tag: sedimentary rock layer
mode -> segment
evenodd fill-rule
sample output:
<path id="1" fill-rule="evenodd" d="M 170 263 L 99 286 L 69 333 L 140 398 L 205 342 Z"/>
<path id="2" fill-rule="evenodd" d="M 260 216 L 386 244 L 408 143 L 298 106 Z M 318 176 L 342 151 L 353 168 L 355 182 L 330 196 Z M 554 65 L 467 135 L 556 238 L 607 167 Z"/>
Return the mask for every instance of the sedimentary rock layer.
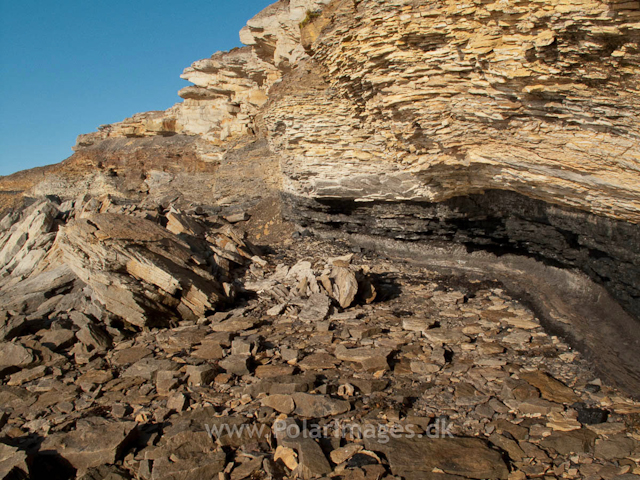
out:
<path id="1" fill-rule="evenodd" d="M 283 154 L 288 191 L 315 198 L 347 198 L 357 200 L 417 200 L 438 201 L 491 189 L 511 190 L 539 199 L 635 223 L 640 221 L 638 182 L 640 171 L 639 127 L 637 122 L 640 13 L 637 2 L 569 1 L 490 2 L 463 4 L 458 1 L 360 1 L 334 1 L 316 21 L 326 24 L 309 48 L 314 60 L 305 63 L 273 90 L 264 118 L 273 148 Z"/>
<path id="2" fill-rule="evenodd" d="M 569 1 L 498 2 L 416 1 L 335 0 L 304 28 L 301 36 L 311 57 L 271 90 L 270 101 L 257 122 L 268 137 L 273 150 L 281 154 L 285 188 L 295 220 L 344 230 L 414 240 L 461 242 L 472 249 L 479 248 L 530 255 L 555 264 L 579 268 L 604 285 L 634 314 L 640 314 L 640 276 L 637 265 L 640 242 L 640 127 L 638 123 L 640 6 L 637 2 Z"/>
<path id="3" fill-rule="evenodd" d="M 512 192 L 492 190 L 482 194 L 457 197 L 440 202 L 370 202 L 362 203 L 349 200 L 326 199 L 317 201 L 302 197 L 288 197 L 288 215 L 300 223 L 324 230 L 373 235 L 414 242 L 425 242 L 442 245 L 452 242 L 463 244 L 469 251 L 484 250 L 502 255 L 508 253 L 530 256 L 551 265 L 581 269 L 595 281 L 603 285 L 633 314 L 640 318 L 640 226 L 537 200 Z"/>

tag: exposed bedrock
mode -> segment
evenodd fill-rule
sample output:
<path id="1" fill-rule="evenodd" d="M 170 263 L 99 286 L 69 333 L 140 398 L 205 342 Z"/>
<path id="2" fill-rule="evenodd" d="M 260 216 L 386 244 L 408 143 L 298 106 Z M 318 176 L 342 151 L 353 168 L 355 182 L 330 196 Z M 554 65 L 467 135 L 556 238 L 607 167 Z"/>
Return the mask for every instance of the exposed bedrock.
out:
<path id="1" fill-rule="evenodd" d="M 310 57 L 271 89 L 269 102 L 255 123 L 267 134 L 272 149 L 282 155 L 283 184 L 291 218 L 314 228 L 441 244 L 452 241 L 468 248 L 529 256 L 557 266 L 579 269 L 603 287 L 633 316 L 640 317 L 640 128 L 638 122 L 640 55 L 640 6 L 637 2 L 571 1 L 474 2 L 465 4 L 452 0 L 426 1 L 334 0 L 302 30 L 302 41 Z"/>
<path id="2" fill-rule="evenodd" d="M 360 202 L 332 199 L 316 200 L 300 197 L 288 196 L 289 215 L 298 222 L 329 230 L 380 236 L 401 240 L 429 242 L 442 245 L 451 242 L 464 245 L 468 251 L 483 250 L 500 254 L 510 253 L 530 256 L 551 265 L 580 269 L 596 282 L 603 285 L 631 313 L 640 319 L 640 226 L 595 215 L 575 209 L 551 204 L 509 191 L 492 190 L 486 193 L 457 197 L 439 203 L 423 202 Z"/>
<path id="3" fill-rule="evenodd" d="M 281 191 L 289 218 L 330 237 L 348 234 L 365 245 L 400 252 L 425 265 L 500 278 L 507 287 L 530 299 L 549 322 L 589 351 L 600 367 L 620 384 L 640 392 L 638 360 L 630 354 L 638 351 L 640 304 L 640 2 L 622 0 L 482 0 L 281 0 L 252 18 L 239 36 L 247 46 L 192 63 L 181 76 L 193 84 L 179 91 L 184 101 L 165 111 L 141 113 L 78 138 L 76 153 L 62 164 L 0 179 L 0 212 L 18 206 L 23 198 L 51 195 L 82 200 L 84 195 L 117 197 L 150 211 L 204 206 L 226 215 L 233 205 L 240 212 Z"/>

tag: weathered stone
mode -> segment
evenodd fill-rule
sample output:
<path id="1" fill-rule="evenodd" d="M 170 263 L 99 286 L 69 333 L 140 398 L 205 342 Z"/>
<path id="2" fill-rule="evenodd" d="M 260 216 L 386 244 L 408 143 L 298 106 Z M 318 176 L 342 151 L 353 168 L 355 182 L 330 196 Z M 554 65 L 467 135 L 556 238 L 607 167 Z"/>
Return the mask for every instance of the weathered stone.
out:
<path id="1" fill-rule="evenodd" d="M 94 324 L 88 324 L 83 327 L 76 333 L 76 337 L 85 345 L 100 350 L 106 350 L 112 345 L 112 339 L 108 334 Z"/>
<path id="2" fill-rule="evenodd" d="M 151 322 L 165 324 L 173 318 L 191 315 L 200 316 L 215 306 L 224 296 L 219 282 L 210 274 L 190 261 L 192 256 L 189 246 L 177 237 L 153 222 L 131 216 L 104 213 L 91 215 L 70 222 L 59 232 L 52 249 L 84 283 L 90 286 L 97 299 L 112 313 L 139 327 L 147 326 Z"/>
<path id="3" fill-rule="evenodd" d="M 159 458 L 154 460 L 151 480 L 172 480 L 189 479 L 202 480 L 214 478 L 223 470 L 226 462 L 226 456 L 222 450 L 214 451 L 213 444 L 204 432 L 184 432 L 172 436 L 162 443 L 162 452 L 158 452 Z"/>
<path id="4" fill-rule="evenodd" d="M 316 370 L 331 369 L 335 368 L 340 361 L 338 360 L 332 355 L 325 353 L 318 353 L 305 356 L 298 364 L 302 369 L 307 370 Z"/>
<path id="5" fill-rule="evenodd" d="M 188 366 L 186 372 L 188 376 L 188 381 L 189 385 L 195 386 L 206 385 L 210 384 L 214 379 L 218 372 L 217 368 L 215 366 L 205 365 L 199 366 Z"/>
<path id="6" fill-rule="evenodd" d="M 157 371 L 156 376 L 155 383 L 157 392 L 161 395 L 166 395 L 170 393 L 179 386 L 178 371 Z"/>
<path id="7" fill-rule="evenodd" d="M 256 368 L 254 374 L 256 377 L 261 379 L 268 378 L 284 376 L 290 375 L 294 373 L 295 369 L 294 367 L 287 365 L 277 364 L 275 365 L 261 365 Z"/>
<path id="8" fill-rule="evenodd" d="M 224 357 L 225 355 L 224 349 L 222 347 L 219 342 L 213 341 L 203 341 L 201 345 L 197 346 L 192 353 L 192 356 L 199 358 L 203 360 L 218 360 Z"/>
<path id="9" fill-rule="evenodd" d="M 434 325 L 434 321 L 430 319 L 409 317 L 402 320 L 402 325 L 404 329 L 410 331 L 414 331 L 423 333 Z"/>
<path id="10" fill-rule="evenodd" d="M 189 351 L 195 346 L 200 344 L 207 334 L 207 330 L 197 326 L 189 326 L 185 327 L 179 327 L 164 331 L 156 336 L 156 341 L 165 352 L 173 354 L 185 351 Z"/>
<path id="11" fill-rule="evenodd" d="M 580 399 L 571 389 L 554 378 L 547 374 L 538 370 L 533 372 L 524 372 L 519 375 L 521 379 L 526 381 L 540 391 L 543 398 L 558 403 L 566 403 L 571 404 L 579 401 Z"/>
<path id="12" fill-rule="evenodd" d="M 290 419 L 281 422 L 274 426 L 277 439 L 280 446 L 294 449 L 297 453 L 297 459 L 298 465 L 296 473 L 304 479 L 309 479 L 328 474 L 332 471 L 331 467 L 326 457 L 317 442 L 307 434 L 304 434 L 296 424 Z M 294 463 L 289 452 L 281 450 L 281 457 L 284 455 L 293 467 Z"/>
<path id="13" fill-rule="evenodd" d="M 363 450 L 363 445 L 359 444 L 351 443 L 335 450 L 331 451 L 330 456 L 332 462 L 338 465 L 350 459 L 354 455 L 359 452 Z"/>
<path id="14" fill-rule="evenodd" d="M 53 330 L 49 330 L 44 333 L 40 339 L 40 343 L 54 351 L 62 350 L 72 345 L 76 339 L 76 335 L 72 330 L 66 329 L 57 329 Z"/>
<path id="15" fill-rule="evenodd" d="M 293 449 L 288 447 L 284 447 L 280 445 L 276 449 L 274 456 L 274 461 L 280 460 L 291 470 L 295 470 L 299 464 L 297 455 Z"/>
<path id="16" fill-rule="evenodd" d="M 249 374 L 250 372 L 249 366 L 251 357 L 248 355 L 230 355 L 219 362 L 219 366 L 229 373 L 231 373 L 240 376 Z"/>
<path id="17" fill-rule="evenodd" d="M 254 327 L 258 322 L 257 318 L 251 317 L 232 317 L 232 318 L 221 322 L 217 324 L 212 324 L 211 329 L 215 332 L 228 332 L 235 333 L 245 331 L 250 329 Z"/>
<path id="18" fill-rule="evenodd" d="M 384 390 L 389 384 L 388 380 L 380 379 L 370 379 L 350 378 L 349 382 L 358 388 L 364 395 L 369 395 L 375 392 L 379 392 Z"/>
<path id="19" fill-rule="evenodd" d="M 629 457 L 638 446 L 638 442 L 631 438 L 620 436 L 616 436 L 605 439 L 600 439 L 596 440 L 594 452 L 595 457 L 606 460 L 620 459 Z"/>
<path id="20" fill-rule="evenodd" d="M 133 364 L 152 354 L 152 351 L 145 347 L 133 347 L 127 348 L 114 352 L 110 360 L 113 365 L 118 366 L 122 366 L 126 365 Z"/>
<path id="21" fill-rule="evenodd" d="M 505 437 L 496 433 L 490 435 L 488 439 L 491 443 L 502 450 L 506 451 L 509 455 L 509 458 L 516 462 L 521 461 L 525 454 L 525 453 L 516 441 Z"/>
<path id="22" fill-rule="evenodd" d="M 295 413 L 301 416 L 311 418 L 319 418 L 339 415 L 350 410 L 351 406 L 348 401 L 334 399 L 321 395 L 315 395 L 300 392 L 292 394 L 292 397 L 295 403 Z"/>
<path id="23" fill-rule="evenodd" d="M 358 292 L 358 284 L 355 272 L 348 268 L 342 267 L 335 267 L 332 272 L 333 284 L 333 296 L 342 308 L 348 308 L 353 302 Z"/>
<path id="24" fill-rule="evenodd" d="M 262 398 L 262 404 L 271 408 L 275 410 L 280 413 L 289 414 L 293 412 L 295 408 L 295 404 L 292 396 L 290 395 L 275 394 Z"/>
<path id="25" fill-rule="evenodd" d="M 541 441 L 540 444 L 544 449 L 552 449 L 558 453 L 563 455 L 578 454 L 585 454 L 592 453 L 594 448 L 594 443 L 597 436 L 591 430 L 583 429 L 566 432 L 555 432 Z"/>
<path id="26" fill-rule="evenodd" d="M 379 443 L 374 440 L 365 440 L 366 449 L 384 453 L 389 461 L 392 473 L 403 476 L 416 472 L 430 473 L 434 469 L 438 469 L 448 474 L 478 479 L 506 479 L 509 473 L 508 469 L 499 453 L 489 448 L 486 443 L 479 439 L 469 438 L 437 438 L 433 439 L 425 438 L 420 439 L 403 437 L 390 439 L 388 443 Z"/>
<path id="27" fill-rule="evenodd" d="M 106 464 L 112 464 L 117 460 L 121 458 L 129 444 L 137 437 L 137 427 L 135 422 L 110 422 L 100 419 L 93 418 L 77 422 L 76 429 L 66 433 L 57 433 L 47 436 L 42 443 L 40 450 L 40 454 L 55 454 L 61 456 L 80 472 L 84 472 L 91 468 Z"/>
<path id="28" fill-rule="evenodd" d="M 34 363 L 36 359 L 31 349 L 25 347 L 19 343 L 4 342 L 0 344 L 0 370 L 13 367 L 23 368 Z"/>
<path id="29" fill-rule="evenodd" d="M 79 480 L 130 480 L 131 476 L 128 472 L 114 465 L 104 465 L 102 466 L 90 468 L 86 473 L 79 478 Z"/>
<path id="30" fill-rule="evenodd" d="M 303 307 L 299 317 L 302 321 L 309 322 L 319 322 L 325 319 L 329 312 L 330 304 L 330 300 L 327 295 L 320 293 L 314 293 L 309 298 Z"/>
<path id="31" fill-rule="evenodd" d="M 470 342 L 470 338 L 466 335 L 460 332 L 454 331 L 450 331 L 440 328 L 432 328 L 434 329 L 429 329 L 423 332 L 424 336 L 430 341 L 437 344 L 450 345 L 454 345 L 462 343 L 466 343 Z"/>
<path id="32" fill-rule="evenodd" d="M 335 350 L 334 355 L 339 360 L 360 363 L 365 371 L 370 371 L 374 372 L 382 370 L 387 370 L 389 367 L 387 362 L 387 358 L 390 354 L 392 350 L 365 347 L 352 349 L 348 349 L 342 345 L 338 345 Z"/>
<path id="33" fill-rule="evenodd" d="M 168 359 L 152 358 L 144 358 L 131 365 L 120 375 L 125 378 L 130 377 L 139 377 L 148 380 L 154 380 L 157 371 L 167 371 L 176 370 L 180 367 L 178 364 Z M 137 357 L 140 353 L 139 351 L 136 355 Z"/>
<path id="34" fill-rule="evenodd" d="M 29 471 L 26 462 L 27 457 L 26 453 L 4 443 L 0 443 L 0 479 L 7 480 L 26 478 Z"/>
<path id="35" fill-rule="evenodd" d="M 46 375 L 47 368 L 45 365 L 41 365 L 30 369 L 25 369 L 12 375 L 7 383 L 9 385 L 21 385 L 24 383 L 32 381 L 42 377 Z"/>
<path id="36" fill-rule="evenodd" d="M 186 407 L 188 403 L 186 396 L 183 393 L 177 392 L 170 396 L 167 400 L 167 409 L 177 412 L 182 412 Z"/>

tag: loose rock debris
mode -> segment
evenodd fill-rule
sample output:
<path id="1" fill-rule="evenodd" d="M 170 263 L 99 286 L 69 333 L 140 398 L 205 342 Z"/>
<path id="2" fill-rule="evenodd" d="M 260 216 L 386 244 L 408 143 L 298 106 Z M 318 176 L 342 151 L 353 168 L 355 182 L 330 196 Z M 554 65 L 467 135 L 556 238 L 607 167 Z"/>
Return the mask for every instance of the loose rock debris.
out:
<path id="1" fill-rule="evenodd" d="M 0 222 L 0 478 L 163 479 L 327 478 L 348 479 L 508 479 L 545 478 L 632 479 L 640 475 L 640 405 L 607 386 L 607 379 L 595 378 L 590 365 L 561 339 L 546 333 L 533 313 L 491 281 L 452 282 L 433 272 L 307 237 L 261 249 L 251 244 L 241 230 L 243 216 L 227 220 L 201 211 L 146 210 L 112 199 L 85 198 L 63 204 L 47 198 Z"/>

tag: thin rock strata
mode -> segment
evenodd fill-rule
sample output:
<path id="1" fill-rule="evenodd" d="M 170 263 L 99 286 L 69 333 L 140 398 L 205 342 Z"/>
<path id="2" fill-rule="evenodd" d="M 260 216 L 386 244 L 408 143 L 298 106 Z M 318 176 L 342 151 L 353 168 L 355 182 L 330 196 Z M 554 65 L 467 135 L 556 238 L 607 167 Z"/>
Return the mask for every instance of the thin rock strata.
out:
<path id="1" fill-rule="evenodd" d="M 281 0 L 253 17 L 239 35 L 246 46 L 193 63 L 181 76 L 193 84 L 179 91 L 183 101 L 165 111 L 146 112 L 78 137 L 74 155 L 60 164 L 0 178 L 0 479 L 165 480 L 189 479 L 496 480 L 550 479 L 629 480 L 640 479 L 640 377 L 638 321 L 640 314 L 640 155 L 637 123 L 640 10 L 638 2 L 590 0 L 545 1 Z"/>
<path id="2" fill-rule="evenodd" d="M 273 150 L 282 155 L 283 186 L 293 220 L 322 229 L 337 229 L 414 240 L 455 240 L 472 248 L 532 255 L 551 263 L 582 270 L 603 285 L 636 317 L 640 316 L 640 271 L 637 255 L 640 250 L 638 184 L 640 168 L 639 131 L 634 110 L 638 104 L 639 25 L 637 4 L 614 2 L 489 2 L 463 5 L 455 1 L 424 2 L 336 0 L 303 29 L 302 39 L 311 57 L 272 89 L 269 105 L 260 118 Z"/>

